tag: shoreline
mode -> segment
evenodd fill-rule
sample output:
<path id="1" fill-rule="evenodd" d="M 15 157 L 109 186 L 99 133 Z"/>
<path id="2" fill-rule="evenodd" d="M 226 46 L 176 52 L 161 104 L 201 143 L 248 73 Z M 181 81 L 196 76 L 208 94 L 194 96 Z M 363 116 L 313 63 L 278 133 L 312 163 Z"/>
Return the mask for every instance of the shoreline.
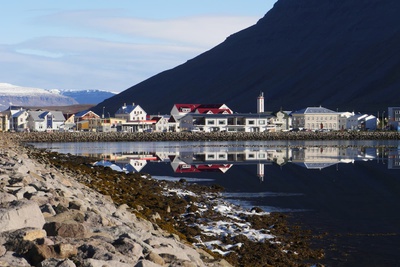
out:
<path id="1" fill-rule="evenodd" d="M 255 141 L 304 140 L 393 140 L 400 140 L 400 132 L 384 131 L 367 132 L 347 131 L 338 131 L 336 132 L 283 132 L 271 133 L 267 132 L 249 133 L 228 133 L 224 132 L 206 133 L 197 132 L 193 133 L 183 132 L 176 133 L 172 132 L 160 133 L 156 132 L 144 133 L 125 133 L 119 132 L 107 133 L 85 132 L 58 132 L 40 133 L 36 132 L 26 133 L 11 133 L 15 138 L 21 142 L 107 142 L 118 141 L 123 142 L 127 141 L 136 142 L 187 141 Z"/>
<path id="2" fill-rule="evenodd" d="M 225 259 L 237 266 L 264 266 L 269 264 L 273 266 L 309 266 L 304 262 L 316 262 L 323 257 L 323 251 L 309 248 L 313 237 L 301 229 L 287 225 L 286 220 L 282 214 L 266 214 L 256 208 L 252 211 L 236 210 L 233 205 L 219 202 L 223 200 L 218 195 L 221 188 L 216 187 L 208 188 L 194 184 L 192 185 L 183 181 L 176 182 L 156 181 L 142 174 L 130 175 L 123 175 L 112 171 L 108 168 L 100 167 L 93 168 L 90 164 L 94 159 L 48 152 L 30 147 L 24 147 L 21 151 L 28 154 L 29 158 L 45 166 L 55 172 L 59 172 L 86 186 L 90 187 L 108 198 L 115 207 L 125 207 L 136 218 L 142 218 L 153 226 L 156 231 L 161 231 L 178 242 L 196 244 L 195 251 L 201 251 L 197 264 L 184 266 L 231 266 Z M 225 228 L 225 233 L 216 237 L 209 229 L 228 217 L 236 217 L 213 230 L 218 231 Z M 251 231 L 258 239 L 252 240 L 239 232 L 244 228 Z M 22 142 L 19 135 L 11 134 L 8 138 L 14 139 L 18 143 Z M 159 255 L 166 262 L 171 259 L 164 254 Z M 221 210 L 230 210 L 230 213 L 221 213 Z M 47 133 L 43 136 L 55 136 Z M 236 230 L 239 235 L 232 235 Z M 144 259 L 149 260 L 149 253 Z M 234 229 L 231 233 L 227 229 Z M 123 190 L 130 187 L 129 191 Z M 156 194 L 146 194 L 151 192 Z"/>

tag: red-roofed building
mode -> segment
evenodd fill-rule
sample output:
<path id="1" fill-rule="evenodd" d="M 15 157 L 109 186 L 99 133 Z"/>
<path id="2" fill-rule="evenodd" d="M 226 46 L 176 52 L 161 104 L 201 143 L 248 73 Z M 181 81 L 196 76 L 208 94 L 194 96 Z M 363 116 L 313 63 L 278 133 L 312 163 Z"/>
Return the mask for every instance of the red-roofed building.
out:
<path id="1" fill-rule="evenodd" d="M 227 105 L 223 104 L 175 104 L 171 110 L 171 117 L 176 123 L 176 127 L 175 131 L 180 131 L 179 124 L 180 126 L 180 119 L 188 114 L 192 114 L 190 113 L 197 114 L 233 114 L 233 112 Z"/>

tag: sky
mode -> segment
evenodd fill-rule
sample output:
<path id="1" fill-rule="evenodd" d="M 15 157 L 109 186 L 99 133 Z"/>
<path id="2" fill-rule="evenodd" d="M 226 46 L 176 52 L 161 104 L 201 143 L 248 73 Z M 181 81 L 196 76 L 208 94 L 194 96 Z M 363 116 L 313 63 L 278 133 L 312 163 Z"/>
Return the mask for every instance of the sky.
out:
<path id="1" fill-rule="evenodd" d="M 0 83 L 8 83 L 20 86 L 48 89 L 75 90 L 97 89 L 115 92 L 120 92 L 161 72 L 178 66 L 221 43 L 230 35 L 253 25 L 271 9 L 276 0 L 204 0 L 198 1 L 168 0 L 58 0 L 20 0 L 16 1 L 3 1 L 0 18 Z"/>

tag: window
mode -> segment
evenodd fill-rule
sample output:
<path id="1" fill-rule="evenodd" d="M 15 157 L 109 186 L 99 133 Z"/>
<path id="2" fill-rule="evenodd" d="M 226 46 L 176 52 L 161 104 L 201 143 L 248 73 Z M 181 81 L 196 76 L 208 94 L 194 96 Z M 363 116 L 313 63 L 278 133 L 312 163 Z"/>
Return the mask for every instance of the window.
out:
<path id="1" fill-rule="evenodd" d="M 259 123 L 261 125 L 265 125 L 265 120 L 260 120 Z"/>
<path id="2" fill-rule="evenodd" d="M 207 157 L 207 159 L 214 159 L 215 158 L 213 154 L 208 154 Z"/>
<path id="3" fill-rule="evenodd" d="M 255 155 L 253 154 L 249 154 L 248 158 L 251 159 L 255 158 Z"/>
<path id="4" fill-rule="evenodd" d="M 224 125 L 225 124 L 225 120 L 219 120 L 218 123 L 220 125 Z"/>
<path id="5" fill-rule="evenodd" d="M 215 121 L 213 120 L 207 120 L 207 124 L 210 125 L 214 125 L 215 123 Z"/>
<path id="6" fill-rule="evenodd" d="M 255 123 L 255 121 L 253 120 L 249 120 L 248 123 L 250 125 L 254 125 Z"/>

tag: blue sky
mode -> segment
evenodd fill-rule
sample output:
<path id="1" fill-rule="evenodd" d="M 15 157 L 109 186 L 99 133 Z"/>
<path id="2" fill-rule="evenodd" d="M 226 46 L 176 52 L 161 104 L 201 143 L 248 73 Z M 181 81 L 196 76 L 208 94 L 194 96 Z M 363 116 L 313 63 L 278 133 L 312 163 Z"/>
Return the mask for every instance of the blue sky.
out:
<path id="1" fill-rule="evenodd" d="M 69 89 L 73 90 L 98 89 L 119 92 L 160 72 L 175 67 L 223 42 L 229 35 L 253 25 L 271 9 L 276 0 L 205 0 L 199 1 L 167 0 L 84 0 L 35 0 L 20 0 L 16 1 L 3 1 L 0 20 L 0 82 L 23 86 L 50 89 Z"/>

